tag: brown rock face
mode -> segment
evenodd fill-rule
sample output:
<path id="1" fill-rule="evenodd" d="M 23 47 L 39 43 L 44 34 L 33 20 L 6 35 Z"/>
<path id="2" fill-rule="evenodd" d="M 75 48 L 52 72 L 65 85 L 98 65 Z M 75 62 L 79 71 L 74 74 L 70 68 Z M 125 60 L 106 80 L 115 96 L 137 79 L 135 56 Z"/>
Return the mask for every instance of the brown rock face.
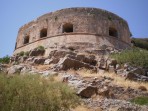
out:
<path id="1" fill-rule="evenodd" d="M 59 61 L 58 66 L 57 68 L 61 70 L 67 70 L 72 68 L 77 70 L 77 69 L 81 68 L 94 69 L 95 69 L 95 67 L 83 62 L 67 57 L 65 57 Z"/>
<path id="2" fill-rule="evenodd" d="M 88 87 L 80 89 L 78 92 L 78 96 L 79 95 L 82 97 L 89 98 L 95 94 L 97 94 L 97 87 L 92 86 L 88 86 Z"/>
<path id="3" fill-rule="evenodd" d="M 29 55 L 30 56 L 43 56 L 45 52 L 45 50 L 39 50 L 35 49 L 31 51 Z"/>

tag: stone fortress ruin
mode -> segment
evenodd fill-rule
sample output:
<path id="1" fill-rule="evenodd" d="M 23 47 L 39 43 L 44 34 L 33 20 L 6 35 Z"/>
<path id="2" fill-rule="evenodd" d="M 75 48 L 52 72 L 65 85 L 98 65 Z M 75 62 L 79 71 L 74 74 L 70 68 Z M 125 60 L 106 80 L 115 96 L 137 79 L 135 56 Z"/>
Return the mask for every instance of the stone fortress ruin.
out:
<path id="1" fill-rule="evenodd" d="M 112 47 L 116 49 L 125 49 L 129 47 L 131 42 L 130 39 L 130 35 L 131 35 L 127 22 L 123 19 L 115 14 L 112 13 L 105 10 L 94 8 L 66 8 L 68 9 L 64 9 L 49 13 L 46 14 L 26 24 L 20 28 L 18 34 L 15 48 L 14 55 L 21 52 L 22 51 L 29 51 L 39 46 L 44 46 L 45 50 L 46 48 L 45 56 L 49 55 L 50 51 L 54 50 L 58 48 L 66 48 L 70 47 L 77 50 L 96 50 L 101 48 L 102 47 Z"/>

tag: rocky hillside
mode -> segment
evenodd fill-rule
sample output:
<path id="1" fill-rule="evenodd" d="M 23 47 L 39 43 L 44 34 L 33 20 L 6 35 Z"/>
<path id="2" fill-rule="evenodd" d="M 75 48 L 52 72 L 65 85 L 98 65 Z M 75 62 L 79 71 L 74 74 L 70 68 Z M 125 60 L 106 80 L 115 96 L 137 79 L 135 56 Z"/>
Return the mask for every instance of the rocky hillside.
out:
<path id="1" fill-rule="evenodd" d="M 131 102 L 138 98 L 136 97 L 141 97 L 148 98 L 148 68 L 136 66 L 132 64 L 123 61 L 120 63 L 115 59 L 110 56 L 110 53 L 121 54 L 121 52 L 112 48 L 105 48 L 107 49 L 97 50 L 88 52 L 78 52 L 74 50 L 52 50 L 48 57 L 43 57 L 44 52 L 42 48 L 42 50 L 36 49 L 26 53 L 22 53 L 14 56 L 10 58 L 10 64 L 0 64 L 0 70 L 5 73 L 9 76 L 13 76 L 17 74 L 21 75 L 30 74 L 38 74 L 43 77 L 54 77 L 55 81 L 60 81 L 67 84 L 75 90 L 75 94 L 79 96 L 82 100 L 82 104 L 81 106 L 86 107 L 85 111 L 143 111 L 147 111 L 148 105 L 145 101 L 145 105 L 139 105 L 135 102 Z M 70 110 L 73 111 L 80 111 L 79 107 Z M 146 54 L 148 53 L 143 52 Z"/>

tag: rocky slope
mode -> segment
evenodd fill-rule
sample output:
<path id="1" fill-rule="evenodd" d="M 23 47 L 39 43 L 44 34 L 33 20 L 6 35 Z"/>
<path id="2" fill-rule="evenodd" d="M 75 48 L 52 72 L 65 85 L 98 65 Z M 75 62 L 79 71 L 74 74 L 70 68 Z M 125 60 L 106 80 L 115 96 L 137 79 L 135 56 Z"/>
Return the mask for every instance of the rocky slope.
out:
<path id="1" fill-rule="evenodd" d="M 75 89 L 77 95 L 81 97 L 85 105 L 89 108 L 95 111 L 99 108 L 103 111 L 147 111 L 148 106 L 141 106 L 134 104 L 130 102 L 133 98 L 140 96 L 148 96 L 147 85 L 148 87 L 148 73 L 147 69 L 143 69 L 138 67 L 132 67 L 126 63 L 123 68 L 118 64 L 116 60 L 111 59 L 107 54 L 112 52 L 107 50 L 98 50 L 101 52 L 98 56 L 95 52 L 83 53 L 65 50 L 55 50 L 50 53 L 48 57 L 42 57 L 41 52 L 33 51 L 30 52 L 29 56 L 21 56 L 17 55 L 11 58 L 11 63 L 8 65 L 0 64 L 0 71 L 7 73 L 8 76 L 12 76 L 15 74 L 21 74 L 19 75 L 28 74 L 39 74 L 44 77 L 51 76 L 56 78 L 60 81 L 66 83 Z M 122 85 L 128 81 L 130 84 L 130 80 L 139 83 L 139 85 L 135 87 L 129 84 L 126 86 Z M 82 69 L 84 68 L 91 71 L 86 77 L 86 71 L 83 71 L 83 74 L 80 73 L 80 70 L 84 70 Z M 123 84 L 117 84 L 117 78 L 121 78 Z M 142 83 L 146 86 L 140 85 L 140 81 L 146 83 Z M 112 72 L 113 76 L 109 76 Z M 72 72 L 70 71 L 72 68 Z M 115 51 L 117 50 L 112 50 Z"/>

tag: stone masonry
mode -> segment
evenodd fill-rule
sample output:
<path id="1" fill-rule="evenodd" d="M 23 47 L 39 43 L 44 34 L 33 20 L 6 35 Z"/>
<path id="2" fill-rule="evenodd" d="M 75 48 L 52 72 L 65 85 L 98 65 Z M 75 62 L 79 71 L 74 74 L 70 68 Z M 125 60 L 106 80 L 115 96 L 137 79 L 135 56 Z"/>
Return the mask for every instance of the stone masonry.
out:
<path id="1" fill-rule="evenodd" d="M 130 35 L 131 35 L 127 22 L 123 19 L 115 14 L 112 13 L 105 10 L 94 8 L 66 8 L 68 9 L 64 9 L 49 13 L 46 14 L 38 18 L 37 19 L 26 24 L 19 29 L 18 35 L 16 40 L 16 44 L 15 48 L 14 55 L 22 51 L 29 51 L 39 46 L 44 46 L 46 50 L 45 55 L 46 57 L 50 52 L 50 51 L 57 48 L 66 47 L 71 47 L 71 46 L 76 48 L 79 50 L 91 50 L 98 49 L 103 46 L 114 47 L 112 48 L 121 49 L 125 49 L 129 47 L 131 42 L 130 39 Z"/>

